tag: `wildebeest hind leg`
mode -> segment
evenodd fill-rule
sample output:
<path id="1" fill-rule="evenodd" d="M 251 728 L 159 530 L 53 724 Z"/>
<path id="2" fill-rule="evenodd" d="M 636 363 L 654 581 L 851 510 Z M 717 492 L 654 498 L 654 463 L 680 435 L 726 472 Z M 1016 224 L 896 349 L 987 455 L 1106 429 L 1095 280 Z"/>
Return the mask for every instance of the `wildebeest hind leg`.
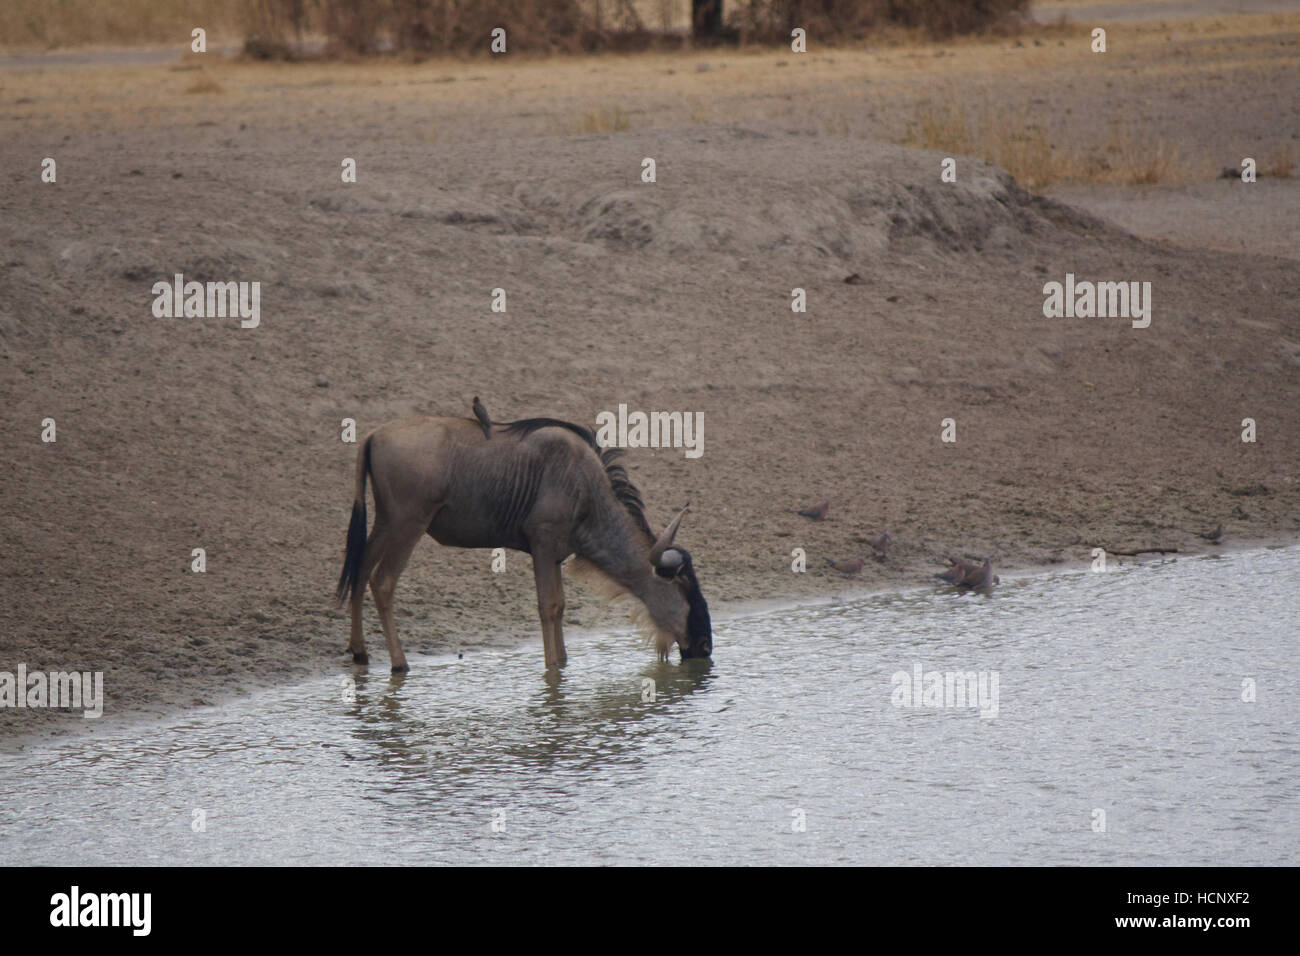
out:
<path id="1" fill-rule="evenodd" d="M 402 648 L 398 639 L 393 614 L 393 598 L 397 581 L 405 567 L 412 551 L 425 530 L 425 524 L 412 524 L 404 526 L 405 532 L 391 531 L 387 537 L 386 545 L 370 583 L 375 602 L 379 613 L 393 673 L 406 672 L 409 668 Z"/>
<path id="2" fill-rule="evenodd" d="M 368 655 L 365 648 L 362 620 L 362 613 L 365 590 L 364 580 L 356 589 L 350 600 L 351 618 L 351 629 L 348 650 L 352 654 L 353 664 L 368 665 Z"/>
<path id="3" fill-rule="evenodd" d="M 365 665 L 369 663 L 365 644 L 363 626 L 363 606 L 366 587 L 374 570 L 386 547 L 387 533 L 387 524 L 378 517 L 367 539 L 362 564 L 358 578 L 358 585 L 352 594 L 350 600 L 351 622 L 350 638 L 347 650 L 351 653 L 355 664 Z"/>

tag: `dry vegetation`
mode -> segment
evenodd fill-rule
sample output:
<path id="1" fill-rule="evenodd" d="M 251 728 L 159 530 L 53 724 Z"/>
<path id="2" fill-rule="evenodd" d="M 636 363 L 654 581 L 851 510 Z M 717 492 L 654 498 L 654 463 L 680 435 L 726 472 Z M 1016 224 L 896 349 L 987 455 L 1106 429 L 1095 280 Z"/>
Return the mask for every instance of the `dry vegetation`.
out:
<path id="1" fill-rule="evenodd" d="M 1279 178 L 1289 178 L 1293 175 L 1295 168 L 1294 150 L 1289 142 L 1276 148 L 1270 153 L 1265 163 L 1261 166 L 1260 171 L 1263 175 Z"/>
<path id="2" fill-rule="evenodd" d="M 1029 0 L 843 0 L 816 2 L 801 0 L 752 0 L 744 4 L 736 4 L 729 21 L 742 38 L 771 43 L 787 42 L 793 28 L 800 27 L 819 38 L 834 37 L 834 43 L 855 42 L 874 37 L 882 28 L 891 27 L 914 30 L 934 38 L 947 38 L 956 35 L 1010 31 L 1019 25 L 1021 18 L 1029 9 Z"/>
<path id="3" fill-rule="evenodd" d="M 202 27 L 208 31 L 209 39 L 221 37 L 232 39 L 240 35 L 245 16 L 241 0 L 5 0 L 0 5 L 0 47 L 49 49 L 62 47 L 155 44 L 188 42 L 192 28 Z"/>
<path id="4" fill-rule="evenodd" d="M 348 0 L 245 0 L 244 27 L 250 50 L 266 56 L 287 55 L 304 31 L 318 31 L 328 38 L 330 52 L 362 54 L 393 50 L 425 55 L 487 51 L 494 28 L 505 26 L 514 51 L 570 52 L 678 45 L 691 31 L 691 4 L 686 0 L 635 3 L 630 0 L 441 0 L 396 0 L 360 5 Z M 700 33 L 696 38 L 707 42 L 788 44 L 794 27 L 802 28 L 822 46 L 857 43 L 887 28 L 938 38 L 1018 28 L 1030 0 L 818 0 L 722 0 L 724 17 L 715 34 Z"/>
<path id="5" fill-rule="evenodd" d="M 953 154 L 979 157 L 1008 170 L 1022 185 L 1034 190 L 1065 182 L 1145 185 L 1196 178 L 1197 165 L 1184 157 L 1182 148 L 1174 142 L 1114 119 L 1104 143 L 1083 150 L 1055 148 L 1049 128 L 1034 119 L 1027 103 L 1018 106 L 960 105 L 960 94 L 953 92 L 949 100 L 940 104 L 922 104 L 903 135 L 904 144 Z M 1199 171 L 1202 177 L 1209 167 L 1203 164 Z"/>
<path id="6" fill-rule="evenodd" d="M 713 124 L 782 129 L 807 135 L 899 142 L 996 162 L 1031 190 L 1071 183 L 1118 185 L 1205 181 L 1252 155 L 1262 176 L 1283 178 L 1293 173 L 1295 159 L 1288 93 L 1300 79 L 1300 14 L 1261 15 L 1126 26 L 1121 47 L 1105 57 L 1089 52 L 1087 26 L 1030 26 L 1014 37 L 987 36 L 794 54 L 755 47 L 725 50 L 428 61 L 417 65 L 386 57 L 349 62 L 266 63 L 191 56 L 182 64 L 34 72 L 15 70 L 0 79 L 0 97 L 30 105 L 13 110 L 12 121 L 67 118 L 91 126 L 184 121 L 223 121 L 237 111 L 240 122 L 275 124 L 280 111 L 389 111 L 388 135 L 444 144 L 489 136 L 582 135 Z M 1237 104 L 1248 100 L 1254 110 L 1280 118 L 1265 129 L 1247 122 Z"/>
<path id="7" fill-rule="evenodd" d="M 244 41 L 251 54 L 287 58 L 304 37 L 326 38 L 328 52 L 355 55 L 402 49 L 419 55 L 486 52 L 494 27 L 506 26 L 513 51 L 572 52 L 679 44 L 691 27 L 691 0 L 347 0 L 6 0 L 0 7 L 0 47 L 23 48 L 174 43 L 202 25 L 213 40 Z M 723 42 L 787 44 L 793 26 L 803 27 L 820 45 L 856 43 L 887 28 L 907 37 L 938 37 L 1014 28 L 1030 0 L 869 0 L 724 0 Z"/>
<path id="8" fill-rule="evenodd" d="M 620 107 L 616 105 L 612 107 L 598 109 L 582 115 L 575 132 L 581 134 L 622 132 L 630 129 L 630 120 L 626 112 Z"/>
<path id="9" fill-rule="evenodd" d="M 189 94 L 206 94 L 223 92 L 224 89 L 218 82 L 205 72 L 201 74 L 186 87 L 185 92 Z"/>

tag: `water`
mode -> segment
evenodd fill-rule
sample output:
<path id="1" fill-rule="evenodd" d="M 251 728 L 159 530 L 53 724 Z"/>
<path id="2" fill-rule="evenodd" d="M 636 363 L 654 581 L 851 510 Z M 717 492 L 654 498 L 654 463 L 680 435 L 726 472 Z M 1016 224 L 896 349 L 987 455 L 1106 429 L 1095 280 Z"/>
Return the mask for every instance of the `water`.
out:
<path id="1" fill-rule="evenodd" d="M 1296 691 L 1299 547 L 1006 580 L 990 597 L 929 588 L 745 617 L 718 624 L 712 664 L 657 664 L 629 633 L 571 637 L 564 676 L 547 682 L 537 645 L 415 660 L 404 681 L 377 674 L 357 677 L 354 700 L 345 700 L 346 672 L 108 736 L 69 740 L 0 759 L 0 846 L 6 859 L 41 864 L 745 863 L 752 864 L 1295 864 L 1300 861 L 1300 715 Z M 998 672 L 998 716 L 984 719 L 975 708 L 896 708 L 891 674 L 925 670 Z M 1257 701 L 1242 702 L 1244 678 L 1256 681 Z M 655 681 L 654 702 L 643 701 L 646 679 Z"/>

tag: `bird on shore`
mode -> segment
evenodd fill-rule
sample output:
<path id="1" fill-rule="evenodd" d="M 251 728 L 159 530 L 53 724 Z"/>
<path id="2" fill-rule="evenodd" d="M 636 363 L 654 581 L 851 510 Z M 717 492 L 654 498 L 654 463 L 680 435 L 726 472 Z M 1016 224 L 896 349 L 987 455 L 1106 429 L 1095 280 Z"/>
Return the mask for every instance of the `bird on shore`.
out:
<path id="1" fill-rule="evenodd" d="M 1198 533 L 1198 536 L 1208 541 L 1213 544 L 1219 544 L 1223 535 L 1223 526 L 1220 522 L 1212 532 Z"/>
<path id="2" fill-rule="evenodd" d="M 954 585 L 973 589 L 987 587 L 1000 582 L 1000 578 L 992 573 L 991 560 L 986 555 L 981 564 L 948 557 L 950 568 L 945 572 L 936 574 L 937 577 Z"/>
<path id="3" fill-rule="evenodd" d="M 820 521 L 825 519 L 829 506 L 829 499 L 823 499 L 816 504 L 797 511 L 797 514 L 811 519 L 815 521 Z"/>
<path id="4" fill-rule="evenodd" d="M 491 438 L 490 431 L 491 423 L 489 415 L 485 407 L 481 402 L 478 396 L 474 396 L 473 401 L 473 412 L 479 423 L 487 440 Z"/>
<path id="5" fill-rule="evenodd" d="M 864 559 L 861 555 L 852 559 L 846 558 L 838 560 L 825 559 L 830 566 L 836 570 L 847 576 L 853 576 L 860 572 L 864 564 Z"/>
<path id="6" fill-rule="evenodd" d="M 868 543 L 876 553 L 881 560 L 886 556 L 892 541 L 892 536 L 887 530 L 874 537 L 868 539 Z"/>
<path id="7" fill-rule="evenodd" d="M 1000 582 L 1000 578 L 992 573 L 990 557 L 985 556 L 981 565 L 977 566 L 966 565 L 966 573 L 961 582 L 963 586 L 974 588 L 988 587 Z"/>
<path id="8" fill-rule="evenodd" d="M 954 585 L 959 584 L 964 577 L 965 571 L 962 563 L 956 559 L 948 558 L 950 565 L 949 569 L 944 572 L 935 574 L 935 576 Z"/>

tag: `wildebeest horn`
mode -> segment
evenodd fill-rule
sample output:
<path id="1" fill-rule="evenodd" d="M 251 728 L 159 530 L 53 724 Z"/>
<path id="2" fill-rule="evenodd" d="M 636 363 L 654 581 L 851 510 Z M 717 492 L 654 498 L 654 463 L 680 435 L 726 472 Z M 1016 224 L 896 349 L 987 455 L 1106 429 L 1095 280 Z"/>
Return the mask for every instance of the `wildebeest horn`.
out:
<path id="1" fill-rule="evenodd" d="M 655 543 L 649 554 L 649 561 L 652 566 L 659 567 L 664 553 L 672 544 L 676 533 L 685 514 L 689 507 L 689 501 L 672 521 Z"/>

